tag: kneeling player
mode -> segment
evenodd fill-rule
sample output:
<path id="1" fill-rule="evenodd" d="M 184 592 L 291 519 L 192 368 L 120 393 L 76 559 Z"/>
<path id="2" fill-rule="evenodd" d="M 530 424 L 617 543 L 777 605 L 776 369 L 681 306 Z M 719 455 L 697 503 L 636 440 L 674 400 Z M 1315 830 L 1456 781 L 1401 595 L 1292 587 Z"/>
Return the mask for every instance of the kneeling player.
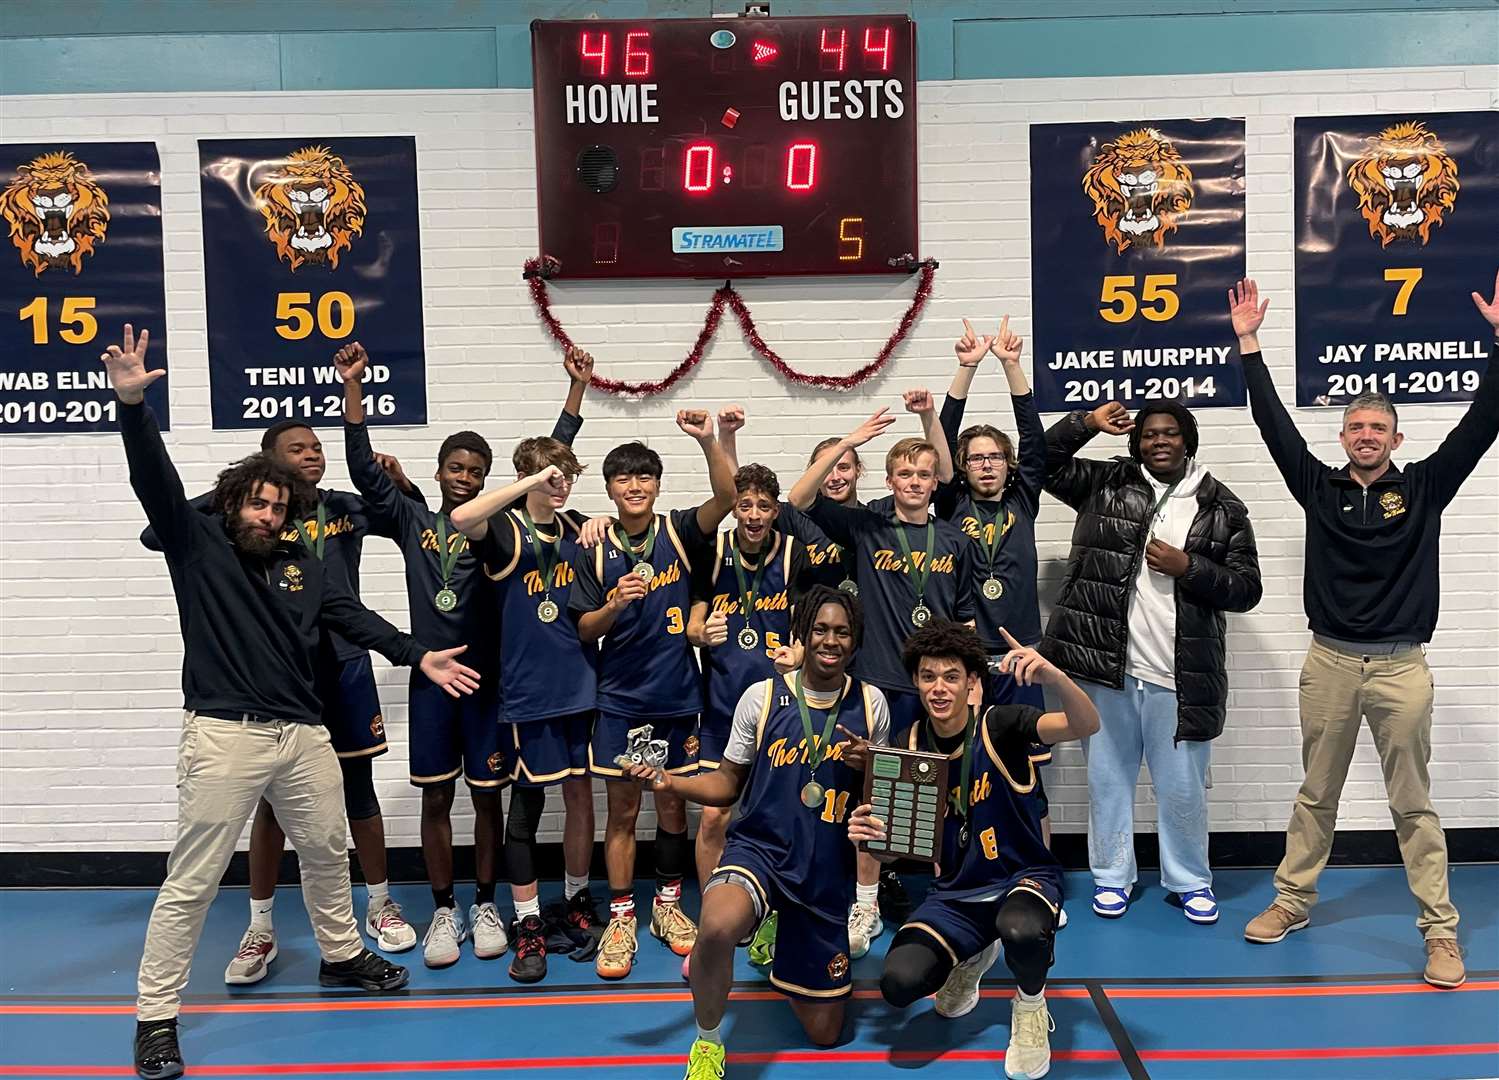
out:
<path id="1" fill-rule="evenodd" d="M 716 1080 L 723 1075 L 725 1052 L 719 1030 L 731 986 L 735 946 L 746 943 L 770 910 L 779 910 L 779 940 L 770 982 L 789 997 L 792 1008 L 812 1042 L 825 1047 L 838 1041 L 851 988 L 847 912 L 854 890 L 856 853 L 841 828 L 850 799 L 859 799 L 865 742 L 883 743 L 888 737 L 889 711 L 881 691 L 845 674 L 863 629 L 857 599 L 819 585 L 799 603 L 792 626 L 794 636 L 807 645 L 798 670 L 753 684 L 740 698 L 719 770 L 686 779 L 646 765 L 631 766 L 628 775 L 701 805 L 730 806 L 742 796 L 739 815 L 730 826 L 722 859 L 705 887 L 697 939 L 691 958 L 691 981 L 697 1030 L 686 1073 L 688 1080 Z M 834 745 L 835 727 L 848 738 Z"/>
<path id="2" fill-rule="evenodd" d="M 1010 1080 L 1036 1080 L 1050 1069 L 1049 1019 L 1044 997 L 1045 978 L 1051 964 L 1062 886 L 1061 866 L 1043 842 L 1037 807 L 1028 796 L 1037 778 L 1028 750 L 1033 742 L 1051 744 L 1085 737 L 1098 731 L 1098 713 L 1085 693 L 1032 648 L 1023 647 L 1002 629 L 1010 648 L 1000 667 L 1020 685 L 1051 685 L 1064 709 L 1047 713 L 1026 704 L 980 707 L 987 670 L 986 652 L 973 629 L 944 621 L 915 632 L 904 645 L 903 658 L 927 714 L 905 736 L 908 748 L 948 754 L 951 785 L 933 890 L 892 940 L 880 986 L 886 1001 L 901 1009 L 936 992 L 938 1013 L 950 1017 L 962 1016 L 978 1005 L 980 980 L 995 960 L 1000 942 L 1019 991 L 1012 1003 L 1011 1038 L 1004 1064 Z M 884 838 L 884 826 L 864 804 L 850 817 L 849 836 L 856 841 Z"/>

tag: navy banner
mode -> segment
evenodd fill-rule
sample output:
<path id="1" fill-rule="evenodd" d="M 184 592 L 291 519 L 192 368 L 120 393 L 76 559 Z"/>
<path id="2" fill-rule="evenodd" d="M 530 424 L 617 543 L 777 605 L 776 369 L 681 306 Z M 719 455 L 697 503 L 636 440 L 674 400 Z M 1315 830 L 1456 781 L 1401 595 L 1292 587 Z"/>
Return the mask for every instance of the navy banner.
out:
<path id="1" fill-rule="evenodd" d="M 201 140 L 199 146 L 213 428 L 262 428 L 289 418 L 329 424 L 342 419 L 342 388 L 331 361 L 341 344 L 361 340 L 372 358 L 365 382 L 367 417 L 371 424 L 421 425 L 427 421 L 415 140 L 410 137 L 350 137 L 327 140 L 302 138 Z"/>
<path id="2" fill-rule="evenodd" d="M 1152 398 L 1176 399 L 1192 407 L 1245 406 L 1246 397 L 1225 312 L 1226 290 L 1245 273 L 1245 138 L 1242 118 L 1121 123 L 1039 124 L 1030 127 L 1033 376 L 1037 405 L 1042 412 L 1068 411 L 1118 400 L 1133 410 Z"/>
<path id="3" fill-rule="evenodd" d="M 1296 302 L 1296 404 L 1342 406 L 1361 393 L 1380 391 L 1397 403 L 1471 400 L 1492 348 L 1492 333 L 1472 305 L 1470 294 L 1491 289 L 1499 242 L 1499 112 L 1461 112 L 1300 118 L 1295 123 Z"/>
<path id="4" fill-rule="evenodd" d="M 117 403 L 98 357 L 109 342 L 119 343 L 124 323 L 151 330 L 149 367 L 168 368 L 163 264 L 159 156 L 154 143 L 38 143 L 0 145 L 0 214 L 10 241 L 0 246 L 0 414 L 0 434 L 117 432 Z M 169 427 L 167 379 L 157 380 L 146 394 L 163 430 Z"/>

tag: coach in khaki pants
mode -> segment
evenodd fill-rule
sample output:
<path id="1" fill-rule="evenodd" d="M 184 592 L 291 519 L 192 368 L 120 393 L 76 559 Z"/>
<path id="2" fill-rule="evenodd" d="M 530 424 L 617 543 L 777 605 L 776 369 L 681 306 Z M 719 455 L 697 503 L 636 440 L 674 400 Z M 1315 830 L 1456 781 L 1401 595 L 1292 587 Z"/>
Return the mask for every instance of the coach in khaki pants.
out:
<path id="1" fill-rule="evenodd" d="M 201 514 L 188 503 L 151 411 L 142 404 L 145 389 L 165 372 L 146 370 L 147 332 L 137 340 L 127 324 L 122 346 L 111 346 L 102 358 L 120 402 L 119 416 L 132 485 L 162 546 L 176 598 L 184 643 L 183 685 L 186 708 L 178 757 L 179 831 L 150 920 L 139 975 L 134 1053 L 136 1073 L 145 1080 L 167 1080 L 185 1071 L 176 1033 L 181 994 L 210 904 L 250 814 L 262 796 L 270 802 L 301 859 L 304 897 L 322 957 L 319 984 L 388 991 L 406 984 L 407 972 L 364 947 L 352 911 L 340 766 L 323 726 L 313 672 L 321 633 L 329 629 L 400 664 L 416 666 L 450 693 L 473 692 L 478 675 L 453 659 L 463 648 L 433 654 L 365 608 L 298 541 L 281 538 L 288 511 L 297 512 L 299 479 L 267 456 L 256 454 L 221 472 L 213 496 L 215 515 Z"/>
<path id="2" fill-rule="evenodd" d="M 1256 339 L 1269 302 L 1260 303 L 1254 282 L 1246 280 L 1229 293 L 1231 319 L 1239 344 L 1253 417 L 1276 465 L 1307 518 L 1303 599 L 1314 638 L 1301 672 L 1299 698 L 1305 776 L 1288 825 L 1285 857 L 1275 874 L 1276 899 L 1244 929 L 1248 941 L 1271 944 L 1308 925 L 1318 877 L 1330 855 L 1339 801 L 1362 721 L 1367 721 L 1380 758 L 1395 828 L 1426 947 L 1425 981 L 1437 987 L 1456 988 L 1467 977 L 1457 941 L 1458 914 L 1449 897 L 1445 837 L 1428 793 L 1433 684 L 1423 651 L 1435 628 L 1440 594 L 1438 558 L 1440 515 L 1499 433 L 1499 363 L 1491 360 L 1470 408 L 1434 454 L 1401 470 L 1390 458 L 1403 441 L 1394 407 L 1382 393 L 1362 394 L 1345 407 L 1340 440 L 1349 462 L 1335 471 L 1312 456 L 1275 391 Z M 1499 281 L 1492 302 L 1473 292 L 1474 302 L 1495 333 L 1499 335 Z"/>

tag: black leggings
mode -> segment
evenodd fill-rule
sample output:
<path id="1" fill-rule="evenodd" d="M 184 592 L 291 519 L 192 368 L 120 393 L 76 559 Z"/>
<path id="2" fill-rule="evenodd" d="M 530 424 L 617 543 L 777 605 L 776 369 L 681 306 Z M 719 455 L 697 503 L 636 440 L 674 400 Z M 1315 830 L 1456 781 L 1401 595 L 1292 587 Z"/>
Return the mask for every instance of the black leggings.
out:
<path id="1" fill-rule="evenodd" d="M 536 834 L 545 804 L 546 793 L 544 789 L 517 786 L 512 787 L 508 822 L 505 831 L 504 850 L 509 879 L 512 885 L 528 885 L 538 881 L 535 864 Z"/>
<path id="2" fill-rule="evenodd" d="M 339 758 L 343 779 L 344 800 L 348 821 L 360 821 L 379 816 L 381 811 L 374 787 L 372 771 L 373 755 Z"/>
<path id="3" fill-rule="evenodd" d="M 1052 963 L 1056 917 L 1049 906 L 1034 893 L 1018 890 L 1011 893 L 1000 907 L 996 920 L 997 936 L 1003 944 L 1006 963 L 1014 975 L 1019 989 L 1032 996 L 1044 990 L 1047 972 Z M 939 990 L 953 969 L 952 957 L 930 933 L 913 927 L 905 927 L 898 931 L 887 954 L 881 981 L 881 992 L 887 1002 L 896 1008 L 905 1008 Z"/>

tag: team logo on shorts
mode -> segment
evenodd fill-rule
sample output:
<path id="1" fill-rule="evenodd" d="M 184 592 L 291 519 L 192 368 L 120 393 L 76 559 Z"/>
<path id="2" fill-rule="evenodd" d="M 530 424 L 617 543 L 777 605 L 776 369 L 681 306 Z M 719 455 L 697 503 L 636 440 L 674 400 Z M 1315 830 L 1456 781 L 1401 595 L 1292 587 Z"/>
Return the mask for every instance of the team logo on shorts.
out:
<path id="1" fill-rule="evenodd" d="M 300 568 L 294 564 L 289 563 L 283 569 L 283 575 L 281 580 L 278 584 L 281 589 L 293 592 L 302 591 L 304 587 L 303 574 Z"/>
<path id="2" fill-rule="evenodd" d="M 829 977 L 835 980 L 843 979 L 849 972 L 849 959 L 846 953 L 840 952 L 828 962 L 827 969 Z"/>
<path id="3" fill-rule="evenodd" d="M 501 752 L 494 752 L 487 759 L 487 765 L 490 771 L 496 774 L 499 774 L 505 758 Z"/>
<path id="4" fill-rule="evenodd" d="M 307 264 L 336 269 L 341 254 L 352 246 L 353 238 L 362 234 L 367 209 L 364 190 L 341 158 L 325 146 L 308 146 L 293 153 L 253 190 L 256 207 L 265 219 L 265 235 L 293 272 Z"/>
<path id="5" fill-rule="evenodd" d="M 91 176 L 87 166 L 65 150 L 43 154 L 16 168 L 16 175 L 0 193 L 0 214 L 23 263 L 38 276 L 49 269 L 80 274 L 84 258 L 92 254 L 96 243 L 103 242 L 111 219 L 106 193 Z"/>
<path id="6" fill-rule="evenodd" d="M 1346 175 L 1349 186 L 1358 197 L 1358 210 L 1367 224 L 1371 237 L 1379 241 L 1382 249 L 1397 241 L 1416 241 L 1425 246 L 1434 227 L 1442 225 L 1446 214 L 1453 210 L 1459 190 L 1458 167 L 1439 138 L 1421 122 L 1407 121 L 1387 127 L 1378 136 L 1366 138 L 1367 151 L 1349 166 Z"/>
<path id="7" fill-rule="evenodd" d="M 1162 248 L 1167 234 L 1177 229 L 1178 219 L 1187 213 L 1194 199 L 1193 174 L 1177 149 L 1161 132 L 1153 128 L 1140 128 L 1103 145 L 1082 179 L 1083 192 L 1092 200 L 1095 219 L 1120 255 L 1131 247 Z"/>
<path id="8" fill-rule="evenodd" d="M 700 746 L 699 738 L 695 735 L 687 737 L 683 744 L 683 748 L 684 754 L 688 757 L 696 756 L 699 752 Z"/>
<path id="9" fill-rule="evenodd" d="M 1379 501 L 1385 520 L 1404 514 L 1406 509 L 1401 492 L 1390 490 L 1381 494 Z"/>
<path id="10" fill-rule="evenodd" d="M 385 730 L 383 722 L 383 716 L 380 714 L 376 714 L 371 721 L 369 726 L 371 734 L 374 738 L 381 739 L 385 738 Z"/>

